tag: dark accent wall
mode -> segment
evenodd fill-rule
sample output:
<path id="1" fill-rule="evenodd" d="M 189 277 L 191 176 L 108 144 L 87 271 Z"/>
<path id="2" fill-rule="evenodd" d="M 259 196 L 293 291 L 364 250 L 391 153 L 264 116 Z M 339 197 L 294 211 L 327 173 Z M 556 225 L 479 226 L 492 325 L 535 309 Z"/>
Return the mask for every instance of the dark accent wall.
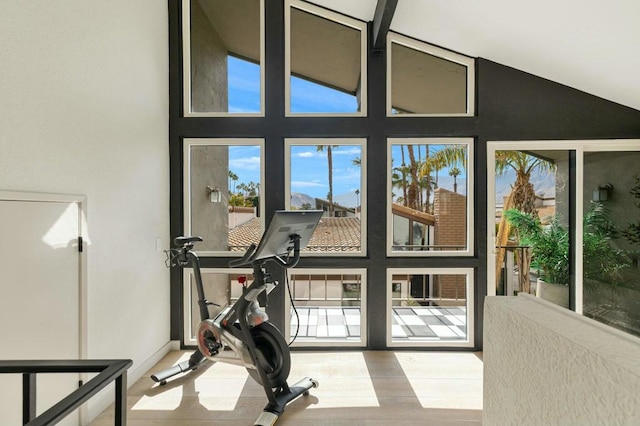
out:
<path id="1" fill-rule="evenodd" d="M 282 2 L 268 0 L 265 7 L 266 29 L 266 94 L 265 117 L 224 117 L 201 118 L 182 116 L 182 50 L 180 0 L 168 0 L 169 9 L 170 165 L 171 191 L 170 195 L 171 237 L 183 233 L 182 190 L 182 145 L 184 137 L 253 137 L 266 139 L 266 219 L 268 223 L 274 210 L 284 208 L 284 139 L 288 137 L 367 137 L 368 237 L 367 256 L 362 258 L 303 258 L 299 267 L 343 267 L 366 268 L 368 272 L 368 348 L 373 349 L 386 349 L 386 269 L 398 267 L 471 267 L 475 269 L 475 331 L 476 349 L 482 349 L 482 309 L 486 288 L 487 263 L 486 142 L 497 140 L 640 138 L 640 112 L 484 59 L 476 60 L 476 116 L 457 118 L 386 117 L 386 53 L 368 51 L 368 116 L 334 118 L 284 117 L 284 7 Z M 475 137 L 474 158 L 474 222 L 475 255 L 470 257 L 392 258 L 386 257 L 386 172 L 386 140 L 391 137 Z M 182 276 L 179 270 L 171 270 L 171 339 L 182 340 Z M 280 286 L 270 296 L 269 315 L 279 328 L 284 324 L 284 286 Z M 203 267 L 226 267 L 230 258 L 203 258 Z M 276 274 L 276 278 L 282 280 L 282 274 Z"/>
<path id="2" fill-rule="evenodd" d="M 480 119 L 480 131 L 487 139 L 498 140 L 546 139 L 592 139 L 637 138 L 640 133 L 640 111 L 635 110 L 542 78 L 480 58 L 477 62 L 478 74 L 478 115 Z"/>
<path id="3" fill-rule="evenodd" d="M 487 171 L 486 166 L 486 141 L 512 140 L 577 140 L 600 139 L 605 145 L 607 139 L 625 139 L 640 138 L 640 111 L 609 101 L 534 75 L 478 57 L 476 61 L 477 75 L 477 112 L 478 120 L 476 146 L 477 161 L 476 188 L 476 221 L 478 256 L 481 261 L 478 270 L 478 281 L 486 296 L 487 240 L 486 217 L 487 213 L 486 196 Z M 575 181 L 576 165 L 572 158 L 570 174 L 572 185 Z M 481 334 L 482 316 L 482 305 L 478 304 L 479 320 L 477 325 Z M 574 215 L 576 206 L 571 202 L 569 208 L 570 218 Z M 479 340 L 481 346 L 482 338 L 480 333 Z M 530 148 L 535 149 L 535 141 Z"/>

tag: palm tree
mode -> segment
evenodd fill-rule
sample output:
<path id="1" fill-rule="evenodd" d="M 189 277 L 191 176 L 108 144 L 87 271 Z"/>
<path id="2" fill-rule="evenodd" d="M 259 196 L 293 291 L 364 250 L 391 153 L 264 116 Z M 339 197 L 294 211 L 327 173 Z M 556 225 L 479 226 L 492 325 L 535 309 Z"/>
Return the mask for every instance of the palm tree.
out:
<path id="1" fill-rule="evenodd" d="M 446 161 L 444 157 L 440 155 L 434 155 L 433 157 L 429 157 L 428 160 L 432 163 L 433 169 L 435 173 L 435 188 L 438 188 L 439 171 L 445 167 L 447 166 Z"/>
<path id="2" fill-rule="evenodd" d="M 460 169 L 456 167 L 454 167 L 450 169 L 449 174 L 451 176 L 454 178 L 454 192 L 457 193 L 457 175 L 458 177 L 461 173 Z"/>
<path id="3" fill-rule="evenodd" d="M 436 178 L 435 185 L 437 188 L 437 171 L 445 167 L 460 167 L 466 171 L 467 165 L 467 148 L 463 145 L 453 144 L 451 145 L 446 145 L 430 154 L 422 165 L 419 172 L 421 177 L 424 178 L 428 176 L 430 178 L 432 172 L 436 171 Z M 429 186 L 427 189 L 427 204 L 428 206 L 431 193 L 431 190 Z"/>
<path id="4" fill-rule="evenodd" d="M 317 148 L 317 152 L 323 152 L 326 147 L 327 152 L 328 170 L 328 177 L 329 191 L 327 196 L 329 203 L 329 216 L 333 216 L 333 212 L 334 208 L 333 203 L 333 173 L 332 168 L 333 164 L 332 155 L 332 148 L 336 148 L 338 146 L 324 145 L 319 145 L 315 148 Z"/>
<path id="5" fill-rule="evenodd" d="M 407 177 L 410 169 L 406 166 L 404 149 L 404 145 L 400 144 L 401 158 L 401 166 L 395 170 L 400 171 L 400 175 L 401 181 L 399 186 L 401 186 L 403 191 L 402 202 L 405 207 L 408 205 L 407 188 Z"/>
<path id="6" fill-rule="evenodd" d="M 392 187 L 398 187 L 402 188 L 402 201 L 404 206 L 407 206 L 407 177 L 409 170 L 407 166 L 403 165 L 403 166 L 393 168 L 394 172 L 392 174 Z"/>
<path id="7" fill-rule="evenodd" d="M 557 166 L 554 162 L 531 155 L 521 151 L 496 151 L 495 158 L 495 164 L 496 176 L 502 176 L 509 170 L 515 171 L 516 179 L 503 205 L 503 211 L 514 208 L 524 213 L 537 214 L 535 206 L 535 192 L 530 180 L 533 171 L 546 172 L 555 171 Z M 507 241 L 511 232 L 511 226 L 504 216 L 498 226 L 496 241 L 497 250 L 495 268 L 497 280 L 500 275 Z M 529 269 L 531 258 L 531 250 L 524 249 L 521 256 L 517 258 L 519 271 L 520 289 L 527 292 L 530 290 Z"/>
<path id="8" fill-rule="evenodd" d="M 434 180 L 429 174 L 425 175 L 420 174 L 419 180 L 418 184 L 420 192 L 420 210 L 429 213 L 433 213 L 433 206 L 429 202 L 431 195 L 432 191 L 437 187 L 437 183 Z M 422 165 L 420 169 L 422 171 Z"/>
<path id="9" fill-rule="evenodd" d="M 516 180 L 512 186 L 511 194 L 508 196 L 512 198 L 509 206 L 505 205 L 504 209 L 515 208 L 525 213 L 532 213 L 537 212 L 534 205 L 535 199 L 535 194 L 533 186 L 530 182 L 531 175 L 533 171 L 546 172 L 556 171 L 556 166 L 554 162 L 531 155 L 521 151 L 496 151 L 495 160 L 496 176 L 502 176 L 510 169 L 516 172 Z"/>
<path id="10" fill-rule="evenodd" d="M 411 180 L 408 185 L 407 198 L 407 206 L 412 209 L 419 210 L 418 201 L 418 195 L 419 191 L 418 182 L 418 164 L 415 158 L 414 152 L 412 144 L 408 144 L 407 149 L 409 157 L 409 175 Z"/>
<path id="11" fill-rule="evenodd" d="M 235 193 L 235 183 L 239 178 L 233 171 L 229 170 L 228 173 L 229 180 L 233 182 L 233 189 L 231 192 L 231 193 Z M 229 187 L 231 187 L 231 183 L 230 181 Z"/>

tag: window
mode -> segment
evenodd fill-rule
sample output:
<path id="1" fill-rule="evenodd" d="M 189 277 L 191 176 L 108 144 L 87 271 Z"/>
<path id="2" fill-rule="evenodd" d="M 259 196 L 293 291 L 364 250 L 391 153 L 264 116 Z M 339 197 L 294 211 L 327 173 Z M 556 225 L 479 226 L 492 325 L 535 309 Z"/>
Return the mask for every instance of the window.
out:
<path id="1" fill-rule="evenodd" d="M 634 151 L 604 151 L 603 145 L 593 146 L 593 151 L 584 153 L 583 216 L 582 268 L 583 286 L 583 311 L 584 315 L 623 331 L 640 337 L 640 275 L 638 269 L 640 247 L 640 143 Z"/>
<path id="2" fill-rule="evenodd" d="M 288 115 L 305 114 L 338 115 L 351 114 L 366 116 L 366 24 L 362 22 L 298 1 L 292 0 L 287 3 L 286 12 L 286 57 L 285 61 L 286 83 L 286 110 Z"/>
<path id="3" fill-rule="evenodd" d="M 473 192 L 469 177 L 473 175 L 471 168 L 472 148 L 471 139 L 432 138 L 434 139 L 389 139 L 388 148 L 388 215 L 387 230 L 389 255 L 416 256 L 469 255 L 473 252 L 471 238 L 471 229 L 472 217 L 471 210 Z"/>
<path id="4" fill-rule="evenodd" d="M 387 115 L 392 116 L 418 115 L 423 116 L 443 115 L 450 116 L 474 115 L 474 60 L 470 58 L 390 32 L 388 36 L 387 69 L 388 88 L 387 105 Z"/>
<path id="5" fill-rule="evenodd" d="M 444 269 L 428 268 L 403 269 L 388 269 L 387 274 L 387 298 L 388 302 L 387 319 L 388 328 L 387 340 L 388 346 L 473 346 L 473 336 L 468 332 L 473 329 L 471 322 L 473 318 L 473 294 L 472 269 Z"/>
<path id="6" fill-rule="evenodd" d="M 570 215 L 569 208 L 570 150 L 536 149 L 534 150 L 500 150 L 495 152 L 495 216 L 497 227 L 495 254 L 496 252 L 496 294 L 505 295 L 513 295 L 518 292 L 535 293 L 548 288 L 547 283 L 563 284 L 564 288 L 562 305 L 568 308 L 569 260 L 569 245 L 568 232 Z M 533 234 L 525 226 L 530 223 L 529 219 L 539 222 L 541 232 Z M 545 260 L 539 263 L 543 251 Z"/>
<path id="7" fill-rule="evenodd" d="M 261 115 L 263 111 L 264 82 L 263 55 L 263 5 L 261 0 L 183 0 L 183 33 L 184 115 L 212 116 L 232 114 L 237 115 Z"/>
<path id="8" fill-rule="evenodd" d="M 189 235 L 199 235 L 205 240 L 196 246 L 198 253 L 218 255 L 243 254 L 249 245 L 259 242 L 264 227 L 263 218 L 263 187 L 264 141 L 260 139 L 184 139 L 184 205 L 185 217 L 184 232 Z"/>
<path id="9" fill-rule="evenodd" d="M 487 146 L 488 187 L 487 200 L 489 207 L 487 225 L 493 237 L 488 239 L 488 283 L 496 283 L 487 287 L 488 295 L 512 294 L 519 291 L 526 292 L 560 305 L 630 334 L 640 335 L 638 263 L 638 209 L 640 142 L 636 140 L 600 140 L 572 141 L 551 141 L 489 142 Z M 505 164 L 512 164 L 512 176 L 502 173 Z M 509 193 L 517 194 L 515 206 Z M 510 228 L 505 228 L 505 222 L 511 224 Z M 535 197 L 525 195 L 535 192 Z"/>
<path id="10" fill-rule="evenodd" d="M 289 271 L 289 282 L 292 300 L 287 299 L 290 314 L 288 323 L 289 341 L 295 336 L 294 346 L 325 346 L 329 344 L 339 346 L 366 346 L 366 269 L 360 269 L 330 270 L 326 269 L 318 270 L 296 268 Z"/>
<path id="11" fill-rule="evenodd" d="M 303 253 L 309 254 L 334 255 L 344 256 L 365 254 L 366 220 L 366 201 L 365 178 L 366 152 L 364 139 L 319 139 L 285 139 L 286 189 L 286 208 L 294 209 L 324 210 L 324 216 Z"/>

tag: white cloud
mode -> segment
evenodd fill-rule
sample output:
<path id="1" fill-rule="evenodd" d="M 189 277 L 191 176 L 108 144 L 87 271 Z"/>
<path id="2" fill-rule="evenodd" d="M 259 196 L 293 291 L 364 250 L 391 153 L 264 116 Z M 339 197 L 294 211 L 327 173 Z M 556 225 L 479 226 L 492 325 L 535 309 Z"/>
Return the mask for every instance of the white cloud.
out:
<path id="1" fill-rule="evenodd" d="M 361 153 L 361 148 L 359 147 L 352 147 L 348 148 L 345 146 L 343 146 L 338 149 L 331 150 L 334 155 L 355 155 L 359 156 Z"/>
<path id="2" fill-rule="evenodd" d="M 229 167 L 239 169 L 243 168 L 246 169 L 253 169 L 251 170 L 259 169 L 260 165 L 260 157 L 255 156 L 253 157 L 246 157 L 231 159 L 229 161 Z"/>
<path id="3" fill-rule="evenodd" d="M 323 187 L 325 187 L 328 185 L 315 181 L 292 181 L 291 183 L 291 187 L 300 188 Z"/>
<path id="4" fill-rule="evenodd" d="M 301 152 L 294 155 L 295 157 L 304 158 L 311 158 L 317 156 L 317 153 L 310 151 L 304 151 L 306 152 Z"/>

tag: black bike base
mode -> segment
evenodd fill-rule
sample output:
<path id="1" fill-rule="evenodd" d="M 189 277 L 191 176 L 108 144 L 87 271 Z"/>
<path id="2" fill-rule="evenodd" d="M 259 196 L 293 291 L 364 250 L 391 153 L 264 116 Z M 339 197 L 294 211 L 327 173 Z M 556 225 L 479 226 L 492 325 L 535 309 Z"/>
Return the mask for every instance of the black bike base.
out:
<path id="1" fill-rule="evenodd" d="M 287 404 L 302 395 L 308 395 L 309 389 L 318 387 L 318 382 L 309 377 L 305 377 L 294 385 L 285 389 L 275 393 L 275 401 L 269 402 L 265 407 L 263 411 L 254 424 L 254 426 L 273 426 L 283 412 Z"/>

